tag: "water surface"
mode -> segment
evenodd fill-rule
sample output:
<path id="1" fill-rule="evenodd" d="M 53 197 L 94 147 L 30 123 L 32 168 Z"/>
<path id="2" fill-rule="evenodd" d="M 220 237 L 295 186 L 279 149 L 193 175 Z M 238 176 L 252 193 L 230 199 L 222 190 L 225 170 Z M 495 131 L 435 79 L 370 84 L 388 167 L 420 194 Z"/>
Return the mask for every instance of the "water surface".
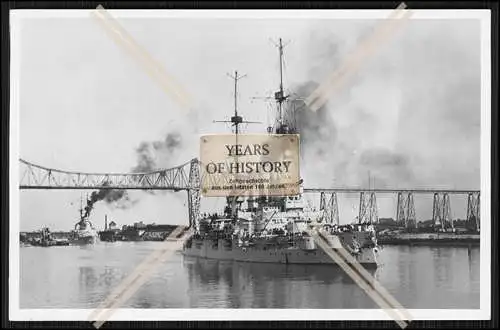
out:
<path id="1" fill-rule="evenodd" d="M 184 257 L 177 253 L 157 267 L 147 283 L 137 291 L 133 297 L 121 307 L 128 308 L 379 308 L 339 267 L 325 265 L 312 266 L 230 262 Z M 20 247 L 20 308 L 96 308 L 117 285 L 145 258 L 158 246 L 159 242 L 123 242 L 107 243 L 101 242 L 93 246 L 29 247 Z M 381 266 L 372 273 L 404 307 L 412 309 L 479 309 L 479 248 L 456 247 L 384 246 L 379 255 Z"/>

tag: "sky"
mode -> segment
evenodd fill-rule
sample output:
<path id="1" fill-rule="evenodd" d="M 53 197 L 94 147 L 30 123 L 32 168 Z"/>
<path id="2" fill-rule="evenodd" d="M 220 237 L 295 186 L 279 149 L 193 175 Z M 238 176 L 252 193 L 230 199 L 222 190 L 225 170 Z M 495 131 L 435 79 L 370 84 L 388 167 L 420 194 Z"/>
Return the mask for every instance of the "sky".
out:
<path id="1" fill-rule="evenodd" d="M 343 63 L 355 47 L 377 24 L 376 20 L 344 19 L 300 19 L 118 18 L 119 23 L 191 95 L 194 106 L 190 113 L 182 108 L 151 79 L 129 53 L 117 45 L 92 17 L 32 17 L 19 20 L 20 67 L 19 84 L 19 157 L 49 168 L 86 172 L 130 172 L 145 165 L 164 168 L 178 165 L 198 156 L 200 134 L 230 131 L 229 127 L 212 121 L 228 119 L 233 109 L 233 82 L 227 73 L 248 74 L 239 83 L 238 107 L 245 119 L 263 123 L 244 127 L 244 132 L 262 132 L 274 119 L 272 105 L 264 100 L 251 98 L 271 96 L 279 84 L 278 52 L 272 41 L 282 37 L 285 43 L 284 85 L 294 95 L 305 96 Z M 409 21 L 375 52 L 318 113 L 304 112 L 299 119 L 303 137 L 301 171 L 306 187 L 371 186 L 391 188 L 423 188 L 480 189 L 480 21 L 471 19 L 415 19 Z M 151 193 L 128 191 L 130 204 L 97 202 L 90 218 L 99 227 L 103 226 L 105 214 L 120 225 L 141 221 L 168 224 L 187 224 L 187 193 Z M 77 220 L 80 201 L 90 191 L 20 190 L 20 230 L 37 230 L 43 225 L 60 230 L 70 230 Z M 355 215 L 359 201 L 357 196 L 344 196 L 339 199 L 342 223 L 350 222 Z M 432 197 L 416 199 L 417 217 L 427 220 L 432 212 Z M 379 216 L 395 216 L 394 198 L 379 197 Z M 452 199 L 453 211 L 457 218 L 465 216 L 465 200 Z M 203 211 L 224 206 L 220 199 L 201 200 Z"/>

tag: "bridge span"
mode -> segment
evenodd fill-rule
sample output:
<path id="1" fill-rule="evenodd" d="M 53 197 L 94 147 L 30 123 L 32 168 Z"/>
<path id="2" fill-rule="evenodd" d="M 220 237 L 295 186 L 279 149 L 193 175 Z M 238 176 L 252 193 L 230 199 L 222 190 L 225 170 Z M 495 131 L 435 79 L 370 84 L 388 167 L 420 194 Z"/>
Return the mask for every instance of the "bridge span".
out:
<path id="1" fill-rule="evenodd" d="M 188 196 L 190 226 L 199 220 L 201 178 L 199 161 L 195 158 L 181 165 L 167 169 L 161 169 L 144 173 L 90 173 L 60 170 L 45 167 L 20 159 L 20 175 L 19 188 L 23 190 L 28 189 L 92 189 L 157 190 L 186 191 Z M 332 223 L 339 223 L 339 216 L 337 194 L 349 194 L 356 193 L 360 195 L 360 202 L 358 222 L 378 223 L 378 208 L 376 200 L 376 194 L 394 194 L 397 198 L 396 221 L 408 227 L 416 227 L 417 223 L 414 202 L 414 194 L 433 194 L 433 218 L 434 224 L 443 228 L 454 228 L 454 220 L 451 215 L 450 195 L 464 195 L 467 199 L 467 221 L 470 226 L 479 230 L 480 218 L 480 192 L 476 190 L 466 190 L 419 188 L 415 189 L 390 189 L 386 188 L 368 189 L 356 187 L 341 187 L 337 188 L 304 188 L 304 193 L 320 193 L 320 208 L 324 213 L 323 220 Z"/>

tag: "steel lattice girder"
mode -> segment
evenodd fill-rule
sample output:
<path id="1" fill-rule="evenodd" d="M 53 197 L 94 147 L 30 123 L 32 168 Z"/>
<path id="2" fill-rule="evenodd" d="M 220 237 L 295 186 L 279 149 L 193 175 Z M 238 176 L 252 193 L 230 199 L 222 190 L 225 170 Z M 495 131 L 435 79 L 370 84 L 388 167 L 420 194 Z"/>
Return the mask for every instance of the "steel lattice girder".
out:
<path id="1" fill-rule="evenodd" d="M 153 172 L 145 173 L 94 173 L 72 172 L 47 168 L 24 161 L 20 159 L 20 188 L 23 189 L 89 189 L 156 189 L 179 190 L 187 190 L 199 187 L 199 182 L 191 182 L 189 175 L 189 168 L 190 164 L 198 161 L 195 160 L 174 168 L 158 170 Z"/>

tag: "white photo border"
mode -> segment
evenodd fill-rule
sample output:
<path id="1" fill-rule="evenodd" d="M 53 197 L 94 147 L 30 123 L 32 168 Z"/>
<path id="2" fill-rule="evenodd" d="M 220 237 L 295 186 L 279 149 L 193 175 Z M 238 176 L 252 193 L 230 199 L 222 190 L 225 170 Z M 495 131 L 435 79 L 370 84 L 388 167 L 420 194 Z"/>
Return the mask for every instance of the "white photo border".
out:
<path id="1" fill-rule="evenodd" d="M 413 10 L 413 16 L 409 19 L 477 19 L 481 21 L 481 201 L 480 264 L 480 309 L 408 309 L 414 320 L 487 320 L 491 319 L 491 171 L 491 15 L 491 10 Z M 10 127 L 9 182 L 10 208 L 9 237 L 9 320 L 14 321 L 86 321 L 93 309 L 20 309 L 19 292 L 19 252 L 20 248 L 19 235 L 19 100 L 20 49 L 21 39 L 20 28 L 23 20 L 32 18 L 67 17 L 88 17 L 93 10 L 10 10 L 11 67 L 10 76 Z M 108 321 L 131 321 L 232 320 L 391 320 L 386 312 L 379 309 L 200 309 L 117 309 Z M 132 18 L 137 17 L 160 18 L 230 18 L 253 19 L 271 18 L 306 19 L 382 19 L 388 16 L 392 10 L 223 10 L 109 10 L 110 14 L 118 18 Z"/>

